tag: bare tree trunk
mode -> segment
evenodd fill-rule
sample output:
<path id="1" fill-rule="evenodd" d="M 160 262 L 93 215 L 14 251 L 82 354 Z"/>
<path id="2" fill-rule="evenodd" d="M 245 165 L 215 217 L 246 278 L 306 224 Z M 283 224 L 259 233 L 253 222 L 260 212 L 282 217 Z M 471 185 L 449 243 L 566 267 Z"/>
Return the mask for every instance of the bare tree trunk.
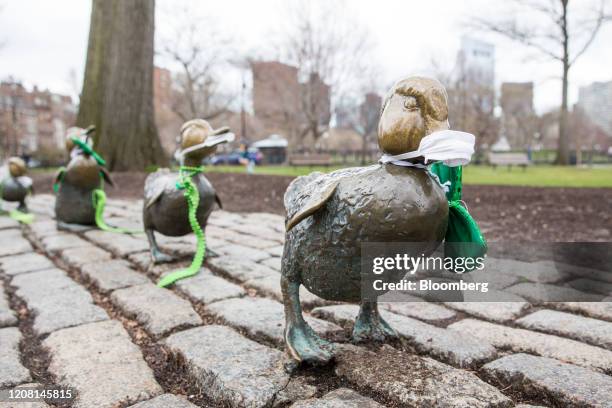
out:
<path id="1" fill-rule="evenodd" d="M 563 39 L 563 55 L 562 98 L 559 127 L 559 134 L 557 158 L 556 160 L 557 164 L 565 165 L 569 164 L 570 159 L 569 154 L 568 115 L 568 79 L 570 67 L 569 56 L 569 34 L 567 14 L 567 10 L 568 0 L 563 0 L 561 1 L 563 9 L 562 15 L 561 28 Z"/>
<path id="2" fill-rule="evenodd" d="M 96 148 L 105 158 L 110 170 L 142 170 L 151 165 L 164 165 L 167 161 L 162 149 L 154 119 L 153 98 L 154 13 L 155 5 L 154 0 L 93 0 L 86 69 L 84 78 L 83 89 L 77 120 L 78 125 L 84 127 L 94 124 L 96 128 L 95 142 Z"/>
<path id="3" fill-rule="evenodd" d="M 363 133 L 362 140 L 361 159 L 361 165 L 365 166 L 366 162 L 367 146 L 367 135 Z"/>

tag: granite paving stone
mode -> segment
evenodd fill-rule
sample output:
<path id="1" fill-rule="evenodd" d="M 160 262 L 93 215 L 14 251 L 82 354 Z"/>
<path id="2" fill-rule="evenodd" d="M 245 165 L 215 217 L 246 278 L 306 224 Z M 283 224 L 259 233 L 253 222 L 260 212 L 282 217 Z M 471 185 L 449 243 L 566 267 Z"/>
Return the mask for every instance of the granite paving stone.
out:
<path id="1" fill-rule="evenodd" d="M 269 267 L 276 271 L 280 272 L 281 271 L 281 267 L 282 259 L 278 257 L 272 257 L 261 261 L 261 264 Z"/>
<path id="2" fill-rule="evenodd" d="M 109 320 L 61 330 L 53 333 L 43 341 L 43 346 L 50 350 L 51 360 L 48 370 L 60 380 L 63 385 L 74 387 L 78 394 L 73 407 L 78 408 L 113 408 L 126 403 L 133 403 L 151 398 L 163 392 L 153 375 L 152 371 L 146 363 L 139 348 L 131 342 L 129 335 L 119 321 Z"/>
<path id="3" fill-rule="evenodd" d="M 0 388 L 9 387 L 30 381 L 31 377 L 29 371 L 21 364 L 19 354 L 19 343 L 22 337 L 18 328 L 14 327 L 0 329 Z"/>
<path id="4" fill-rule="evenodd" d="M 167 289 L 158 287 L 152 283 L 149 283 L 116 290 L 111 295 L 111 299 L 116 305 L 127 313 L 134 316 L 145 328 L 148 332 L 154 336 L 160 336 L 173 329 L 184 326 L 190 326 L 202 324 L 202 320 L 194 310 L 189 302 Z"/>
<path id="5" fill-rule="evenodd" d="M 274 257 L 280 258 L 283 255 L 284 247 L 283 245 L 278 245 L 270 248 L 266 248 L 266 252 L 267 252 Z"/>
<path id="6" fill-rule="evenodd" d="M 142 284 L 150 282 L 146 276 L 132 269 L 129 263 L 123 260 L 116 259 L 87 264 L 81 267 L 80 272 L 97 286 L 103 292 L 109 292 L 118 289 Z"/>
<path id="7" fill-rule="evenodd" d="M 604 299 L 602 302 L 560 302 L 549 304 L 553 307 L 561 310 L 565 310 L 573 312 L 582 313 L 590 317 L 612 321 L 612 297 Z"/>
<path id="8" fill-rule="evenodd" d="M 0 258 L 0 267 L 7 275 L 15 275 L 23 273 L 36 271 L 53 268 L 54 264 L 46 257 L 34 252 L 24 254 L 11 256 L 10 257 Z"/>
<path id="9" fill-rule="evenodd" d="M 191 278 L 178 281 L 176 284 L 177 289 L 192 299 L 205 304 L 209 304 L 221 300 L 238 297 L 246 296 L 246 291 L 241 287 L 222 278 L 214 275 L 207 268 L 202 268 L 199 274 Z"/>
<path id="10" fill-rule="evenodd" d="M 365 397 L 354 391 L 347 388 L 340 388 L 328 393 L 321 398 L 317 399 L 311 399 L 297 402 L 290 407 L 292 408 L 383 408 L 383 406 L 370 398 Z"/>
<path id="11" fill-rule="evenodd" d="M 3 230 L 4 231 L 0 231 L 0 257 L 13 256 L 15 255 L 33 251 L 31 244 L 23 237 L 12 234 L 7 234 L 8 231 L 13 231 L 13 230 Z M 15 232 L 20 230 L 14 230 Z"/>
<path id="12" fill-rule="evenodd" d="M 76 235 L 66 233 L 59 234 L 45 237 L 41 238 L 41 245 L 44 250 L 48 253 L 54 254 L 66 249 L 73 248 L 81 248 L 86 247 L 91 245 L 90 243 Z"/>
<path id="13" fill-rule="evenodd" d="M 507 291 L 522 297 L 529 301 L 537 304 L 551 302 L 597 302 L 605 296 L 593 294 L 583 292 L 570 287 L 548 284 L 520 283 L 504 289 Z"/>
<path id="14" fill-rule="evenodd" d="M 283 342 L 284 334 L 284 327 L 285 321 L 283 305 L 276 301 L 264 298 L 258 298 L 246 297 L 244 298 L 230 299 L 216 302 L 208 306 L 209 311 L 222 318 L 231 325 L 245 330 L 252 335 L 263 335 L 279 343 Z M 306 320 L 316 332 L 323 335 L 338 332 L 342 330 L 340 327 L 332 323 L 305 315 Z"/>
<path id="15" fill-rule="evenodd" d="M 516 407 L 514 408 L 546 408 L 546 407 L 538 405 L 523 404 L 519 404 L 514 406 Z"/>
<path id="16" fill-rule="evenodd" d="M 31 224 L 26 227 L 26 230 L 37 239 L 39 240 L 45 237 L 55 235 L 62 234 L 63 232 L 57 229 L 57 223 L 55 220 L 47 219 L 42 221 L 36 220 Z"/>
<path id="17" fill-rule="evenodd" d="M 593 280 L 592 279 L 580 278 L 566 283 L 572 287 L 583 292 L 601 294 L 606 295 L 612 295 L 612 283 Z"/>
<path id="18" fill-rule="evenodd" d="M 137 252 L 147 251 L 149 248 L 148 242 L 144 239 L 140 239 L 124 234 L 114 234 L 98 230 L 93 230 L 85 233 L 85 235 L 88 239 L 119 257 L 124 257 L 127 255 Z"/>
<path id="19" fill-rule="evenodd" d="M 497 273 L 491 273 L 486 270 L 476 270 L 469 273 L 469 278 L 473 279 L 474 282 L 484 282 L 488 283 L 489 288 L 499 290 L 511 286 L 524 280 L 525 278 L 513 274 Z"/>
<path id="20" fill-rule="evenodd" d="M 516 300 L 518 301 L 504 302 L 444 302 L 445 305 L 459 311 L 461 311 L 474 316 L 497 322 L 504 322 L 512 320 L 521 315 L 524 311 L 528 309 L 530 305 L 526 302 Z"/>
<path id="21" fill-rule="evenodd" d="M 255 288 L 260 293 L 266 296 L 272 297 L 282 302 L 282 293 L 280 285 L 280 274 L 276 273 L 277 274 L 247 280 L 244 284 L 249 287 Z M 299 291 L 301 304 L 311 306 L 322 305 L 326 303 L 326 301 L 318 296 L 310 292 L 301 284 Z"/>
<path id="22" fill-rule="evenodd" d="M 489 343 L 473 337 L 468 334 L 456 332 L 448 329 L 438 327 L 407 317 L 384 311 L 381 311 L 381 315 L 397 332 L 401 336 L 406 339 L 417 351 L 425 353 L 452 365 L 459 367 L 470 367 L 495 358 L 496 354 L 495 348 Z M 359 307 L 355 305 L 335 305 L 313 309 L 312 314 L 319 317 L 330 319 L 339 323 L 352 325 L 359 311 Z"/>
<path id="23" fill-rule="evenodd" d="M 609 349 L 612 349 L 612 323 L 568 313 L 551 310 L 540 310 L 517 320 L 516 323 L 524 328 L 572 338 L 576 340 Z"/>
<path id="24" fill-rule="evenodd" d="M 379 307 L 384 310 L 387 310 L 397 314 L 415 318 L 426 321 L 433 322 L 439 322 L 455 318 L 458 314 L 453 310 L 431 302 L 426 302 L 419 298 L 408 296 L 404 302 L 393 302 L 379 303 Z M 411 297 L 411 301 L 407 299 Z"/>
<path id="25" fill-rule="evenodd" d="M 486 383 L 470 372 L 452 367 L 427 357 L 401 352 L 386 345 L 376 352 L 350 345 L 343 345 L 338 347 L 335 370 L 337 375 L 354 385 L 367 388 L 409 407 L 468 407 L 472 408 L 487 407 L 511 407 L 515 404 L 496 388 Z"/>
<path id="26" fill-rule="evenodd" d="M 235 244 L 230 244 L 224 246 L 219 249 L 219 252 L 222 254 L 246 260 L 246 261 L 259 262 L 270 257 L 268 253 L 262 250 L 251 248 L 243 245 Z"/>
<path id="27" fill-rule="evenodd" d="M 284 216 L 276 214 L 265 212 L 254 212 L 249 214 L 248 221 L 256 223 L 262 223 L 272 225 L 276 225 L 284 229 L 284 224 L 285 220 Z"/>
<path id="28" fill-rule="evenodd" d="M 612 407 L 612 377 L 570 364 L 564 363 L 554 359 L 523 354 L 513 354 L 496 360 L 485 365 L 482 370 L 487 376 L 519 391 L 540 397 L 544 394 L 561 406 L 572 407 Z"/>
<path id="29" fill-rule="evenodd" d="M 5 292 L 4 287 L 4 283 L 0 280 L 0 327 L 12 326 L 17 324 L 17 319 L 13 310 L 9 306 L 8 299 Z"/>
<path id="30" fill-rule="evenodd" d="M 12 228 L 19 228 L 21 224 L 17 221 L 9 217 L 0 217 L 0 230 Z"/>
<path id="31" fill-rule="evenodd" d="M 278 242 L 265 239 L 258 236 L 249 235 L 243 234 L 229 234 L 231 235 L 226 235 L 225 240 L 251 248 L 262 250 L 269 254 L 269 248 L 272 248 L 278 246 Z"/>
<path id="32" fill-rule="evenodd" d="M 258 264 L 239 257 L 227 256 L 220 256 L 220 257 L 209 259 L 208 264 L 214 269 L 218 270 L 223 273 L 240 282 L 244 282 L 251 279 L 269 276 L 274 276 L 279 277 L 278 272 L 264 265 Z"/>
<path id="33" fill-rule="evenodd" d="M 487 257 L 484 271 L 488 271 L 494 275 L 512 275 L 520 277 L 524 280 L 528 280 L 532 282 L 547 283 L 552 283 L 560 281 L 569 276 L 567 273 L 557 268 L 554 262 L 542 261 L 530 262 L 508 259 L 503 259 L 491 257 Z"/>
<path id="34" fill-rule="evenodd" d="M 163 394 L 150 400 L 138 403 L 129 407 L 130 408 L 197 408 L 197 406 L 191 403 L 184 398 L 176 395 L 170 394 Z"/>
<path id="35" fill-rule="evenodd" d="M 243 224 L 239 226 L 234 225 L 230 227 L 241 233 L 244 233 L 259 237 L 270 240 L 278 242 L 284 242 L 284 232 L 279 232 L 271 228 L 267 228 L 263 227 L 258 223 L 254 222 L 249 222 Z"/>
<path id="36" fill-rule="evenodd" d="M 74 268 L 79 268 L 86 264 L 103 262 L 111 259 L 111 254 L 91 244 L 83 247 L 67 249 L 61 252 L 61 258 L 65 263 Z"/>
<path id="37" fill-rule="evenodd" d="M 479 339 L 490 342 L 496 347 L 511 350 L 518 353 L 529 353 L 552 358 L 578 365 L 602 371 L 612 371 L 612 351 L 578 342 L 573 340 L 523 329 L 507 327 L 473 319 L 465 319 L 448 326 L 453 330 L 464 333 L 468 333 Z"/>
<path id="38" fill-rule="evenodd" d="M 228 228 L 211 225 L 207 225 L 205 232 L 207 238 L 214 240 L 221 240 L 228 243 L 231 242 L 239 242 L 240 238 L 245 234 L 240 234 L 239 232 L 232 230 Z"/>
<path id="39" fill-rule="evenodd" d="M 108 319 L 106 312 L 99 307 L 93 304 L 93 300 L 88 291 L 68 277 L 64 272 L 58 269 L 50 269 L 41 271 L 21 274 L 14 277 L 10 284 L 17 288 L 16 294 L 26 302 L 29 309 L 35 312 L 33 328 L 40 335 L 47 334 L 60 329 Z"/>
<path id="40" fill-rule="evenodd" d="M 284 353 L 248 339 L 229 327 L 216 325 L 208 325 L 172 334 L 165 342 L 172 352 L 182 357 L 186 363 L 190 372 L 196 379 L 199 385 L 207 390 L 207 394 L 220 403 L 225 403 L 233 407 L 242 407 L 257 408 L 270 406 L 279 392 L 287 387 L 290 381 L 290 377 L 283 368 Z"/>

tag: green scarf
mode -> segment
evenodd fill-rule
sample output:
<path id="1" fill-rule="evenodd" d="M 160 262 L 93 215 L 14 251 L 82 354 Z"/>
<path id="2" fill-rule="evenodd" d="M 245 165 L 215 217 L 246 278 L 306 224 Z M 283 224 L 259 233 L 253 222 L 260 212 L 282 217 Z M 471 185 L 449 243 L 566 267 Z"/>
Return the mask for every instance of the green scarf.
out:
<path id="1" fill-rule="evenodd" d="M 177 189 L 184 190 L 184 195 L 187 201 L 188 207 L 188 218 L 192 229 L 197 239 L 197 246 L 195 255 L 190 266 L 185 269 L 175 271 L 164 277 L 157 283 L 157 287 L 166 287 L 181 279 L 187 278 L 195 275 L 199 272 L 205 257 L 206 251 L 206 241 L 204 233 L 197 219 L 197 210 L 200 198 L 197 187 L 191 178 L 195 175 L 203 172 L 204 167 L 193 167 L 181 166 L 179 172 L 179 179 L 176 185 Z"/>
<path id="2" fill-rule="evenodd" d="M 437 162 L 430 166 L 429 170 L 445 189 L 449 207 L 449 216 L 448 225 L 445 237 L 445 257 L 458 258 L 473 258 L 484 257 L 487 251 L 487 243 L 478 225 L 463 204 L 462 197 L 462 166 L 452 167 L 446 166 L 441 162 Z"/>

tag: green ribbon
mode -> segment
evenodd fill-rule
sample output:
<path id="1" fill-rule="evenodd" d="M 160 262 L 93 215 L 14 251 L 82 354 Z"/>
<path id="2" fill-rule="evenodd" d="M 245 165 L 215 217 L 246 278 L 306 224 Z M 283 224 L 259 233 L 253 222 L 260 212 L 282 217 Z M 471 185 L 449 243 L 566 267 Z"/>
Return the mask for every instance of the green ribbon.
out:
<path id="1" fill-rule="evenodd" d="M 88 144 L 73 136 L 71 139 L 75 145 L 76 145 L 85 153 L 93 157 L 100 166 L 105 166 L 106 164 L 105 160 Z"/>
<path id="2" fill-rule="evenodd" d="M 117 233 L 128 234 L 142 233 L 144 231 L 138 230 L 132 230 L 128 229 L 109 226 L 104 220 L 103 216 L 106 202 L 106 195 L 103 189 L 99 188 L 94 190 L 92 194 L 93 205 L 95 210 L 95 220 L 97 227 L 104 231 Z"/>
<path id="3" fill-rule="evenodd" d="M 444 188 L 447 189 L 446 193 L 449 209 L 448 224 L 444 243 L 445 257 L 458 258 L 475 258 L 484 257 L 487 251 L 487 242 L 475 220 L 464 206 L 462 199 L 462 166 L 452 167 L 446 166 L 442 162 L 438 162 L 430 166 L 429 170 Z"/>
<path id="4" fill-rule="evenodd" d="M 195 167 L 181 166 L 179 172 L 179 179 L 175 186 L 180 190 L 184 190 L 184 195 L 187 201 L 188 207 L 188 218 L 192 229 L 197 239 L 197 249 L 191 264 L 188 268 L 172 272 L 161 279 L 157 284 L 158 287 L 166 287 L 180 280 L 196 275 L 199 271 L 205 258 L 206 250 L 206 241 L 204 233 L 197 219 L 197 210 L 200 198 L 197 187 L 191 178 L 195 175 L 202 173 L 205 169 L 202 167 Z"/>

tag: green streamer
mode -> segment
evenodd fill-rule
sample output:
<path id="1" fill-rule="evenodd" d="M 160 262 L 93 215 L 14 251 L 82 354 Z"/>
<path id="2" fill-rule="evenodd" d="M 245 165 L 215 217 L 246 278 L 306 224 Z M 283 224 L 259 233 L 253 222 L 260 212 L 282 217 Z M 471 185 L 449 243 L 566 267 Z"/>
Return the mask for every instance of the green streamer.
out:
<path id="1" fill-rule="evenodd" d="M 117 233 L 128 234 L 141 233 L 144 231 L 137 230 L 133 230 L 121 228 L 113 227 L 109 226 L 104 220 L 103 216 L 106 202 L 106 195 L 103 189 L 99 188 L 94 190 L 92 194 L 93 205 L 95 210 L 95 220 L 97 227 L 104 231 Z"/>
<path id="2" fill-rule="evenodd" d="M 206 251 L 206 242 L 204 233 L 197 219 L 197 210 L 199 203 L 199 193 L 195 184 L 192 180 L 192 176 L 203 172 L 203 167 L 193 167 L 181 166 L 179 172 L 179 179 L 176 185 L 177 189 L 184 189 L 184 195 L 187 201 L 188 207 L 188 218 L 192 229 L 197 239 L 197 249 L 191 264 L 188 268 L 175 271 L 164 277 L 157 283 L 157 287 L 165 287 L 170 285 L 179 280 L 193 276 L 199 272 L 205 257 Z"/>

